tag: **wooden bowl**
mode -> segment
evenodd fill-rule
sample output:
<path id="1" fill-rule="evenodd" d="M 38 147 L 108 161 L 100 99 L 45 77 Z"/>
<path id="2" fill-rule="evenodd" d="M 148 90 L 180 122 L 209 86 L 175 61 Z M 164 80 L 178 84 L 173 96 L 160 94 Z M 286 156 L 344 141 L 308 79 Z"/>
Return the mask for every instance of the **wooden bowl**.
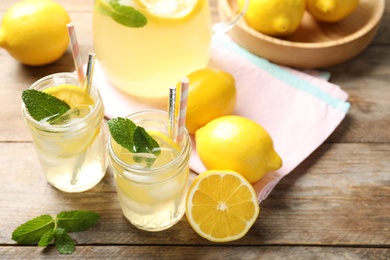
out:
<path id="1" fill-rule="evenodd" d="M 354 57 L 364 50 L 374 37 L 378 29 L 385 7 L 385 0 L 360 0 L 359 6 L 352 14 L 341 21 L 336 23 L 325 23 L 316 21 L 310 14 L 306 12 L 299 28 L 291 35 L 281 38 L 272 37 L 259 32 L 248 26 L 243 18 L 229 31 L 230 37 L 241 46 L 254 54 L 258 55 L 275 63 L 292 67 L 303 68 L 320 68 L 339 64 Z M 233 16 L 238 9 L 236 4 L 237 0 L 219 0 L 218 5 L 219 12 L 222 19 L 226 19 Z"/>

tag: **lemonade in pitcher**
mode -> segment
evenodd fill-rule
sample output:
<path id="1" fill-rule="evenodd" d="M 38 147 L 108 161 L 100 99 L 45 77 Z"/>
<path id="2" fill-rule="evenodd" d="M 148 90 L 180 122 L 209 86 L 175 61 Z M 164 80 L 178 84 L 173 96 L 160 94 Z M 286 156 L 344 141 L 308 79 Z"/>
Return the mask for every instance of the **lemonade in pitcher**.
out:
<path id="1" fill-rule="evenodd" d="M 113 85 L 124 92 L 133 96 L 147 98 L 161 98 L 167 96 L 169 87 L 176 84 L 180 78 L 198 69 L 206 67 L 210 57 L 212 33 L 208 0 L 95 0 L 93 20 L 94 46 L 98 61 L 105 74 Z"/>
<path id="2" fill-rule="evenodd" d="M 125 119 L 121 118 L 108 121 L 111 135 L 109 139 L 108 146 L 110 162 L 114 172 L 119 201 L 124 215 L 133 225 L 141 229 L 149 231 L 158 231 L 166 229 L 170 227 L 179 221 L 185 213 L 185 199 L 189 184 L 189 162 L 191 151 L 191 144 L 187 131 L 181 142 L 174 142 L 167 133 L 167 117 L 165 112 L 157 110 L 152 110 L 148 111 L 142 111 L 129 116 Z M 115 132 L 126 135 L 124 129 L 116 129 L 112 122 L 123 126 L 127 119 L 144 128 L 148 134 L 157 144 L 152 153 L 130 151 L 119 144 L 120 138 L 115 136 Z M 136 134 L 128 134 L 135 139 Z"/>

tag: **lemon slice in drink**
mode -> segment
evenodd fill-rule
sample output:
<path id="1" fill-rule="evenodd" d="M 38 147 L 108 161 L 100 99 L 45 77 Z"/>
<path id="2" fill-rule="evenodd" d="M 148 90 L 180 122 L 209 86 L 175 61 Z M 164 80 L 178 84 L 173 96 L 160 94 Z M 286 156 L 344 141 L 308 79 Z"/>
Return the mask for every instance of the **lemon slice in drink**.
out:
<path id="1" fill-rule="evenodd" d="M 136 0 L 142 8 L 140 11 L 146 15 L 148 20 L 152 19 L 161 22 L 172 22 L 176 23 L 179 22 L 183 22 L 192 19 L 195 15 L 201 11 L 205 4 L 207 4 L 207 0 L 163 0 Z"/>
<path id="2" fill-rule="evenodd" d="M 186 200 L 186 216 L 192 228 L 202 237 L 214 242 L 227 242 L 236 240 L 241 238 L 247 233 L 258 217 L 260 209 L 255 191 L 251 185 L 243 176 L 236 172 L 232 171 L 222 171 L 210 170 L 199 175 L 195 178 L 189 190 Z"/>
<path id="3" fill-rule="evenodd" d="M 62 84 L 57 86 L 49 88 L 44 90 L 46 93 L 54 96 L 62 100 L 68 104 L 72 108 L 83 106 L 94 106 L 94 101 L 89 94 L 85 92 L 82 88 L 72 85 L 66 84 Z M 62 147 L 61 155 L 60 156 L 65 158 L 75 156 L 84 152 L 93 142 L 100 131 L 100 126 L 91 130 L 94 131 L 89 131 L 80 135 L 76 135 L 75 137 L 64 138 L 63 142 L 57 144 Z"/>
<path id="4" fill-rule="evenodd" d="M 71 108 L 84 105 L 88 106 L 92 106 L 94 105 L 94 101 L 90 96 L 89 94 L 85 92 L 82 88 L 72 85 L 66 84 L 62 84 L 57 86 L 49 88 L 44 90 L 46 93 L 54 96 L 62 100 L 68 104 Z"/>

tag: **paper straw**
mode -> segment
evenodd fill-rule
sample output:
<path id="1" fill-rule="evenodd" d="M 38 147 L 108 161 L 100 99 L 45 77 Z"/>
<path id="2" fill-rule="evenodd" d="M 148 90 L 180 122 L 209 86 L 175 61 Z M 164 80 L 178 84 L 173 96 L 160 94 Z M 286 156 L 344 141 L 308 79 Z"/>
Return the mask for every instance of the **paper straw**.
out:
<path id="1" fill-rule="evenodd" d="M 84 89 L 89 95 L 92 84 L 93 72 L 94 71 L 95 57 L 96 55 L 93 53 L 89 53 L 87 68 L 85 80 L 84 87 Z"/>
<path id="2" fill-rule="evenodd" d="M 180 142 L 183 139 L 185 127 L 186 117 L 186 112 L 188 99 L 189 79 L 190 78 L 184 77 L 181 81 L 180 103 L 179 116 L 178 115 L 177 133 L 176 142 Z"/>
<path id="3" fill-rule="evenodd" d="M 67 25 L 69 38 L 70 40 L 71 48 L 74 62 L 80 86 L 83 86 L 84 78 L 84 73 L 81 55 L 80 56 L 80 51 L 73 23 L 68 23 Z"/>
<path id="4" fill-rule="evenodd" d="M 175 86 L 171 86 L 169 90 L 169 94 L 168 113 L 168 131 L 169 137 L 173 140 L 177 139 L 176 138 L 175 133 L 175 122 L 176 102 L 176 88 Z"/>

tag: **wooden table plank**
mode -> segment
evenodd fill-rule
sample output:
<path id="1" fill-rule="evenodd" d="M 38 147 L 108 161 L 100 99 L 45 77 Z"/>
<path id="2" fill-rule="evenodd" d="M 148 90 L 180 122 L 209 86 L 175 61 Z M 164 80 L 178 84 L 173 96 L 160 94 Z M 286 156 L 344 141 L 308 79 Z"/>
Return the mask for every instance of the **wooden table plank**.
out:
<path id="1" fill-rule="evenodd" d="M 78 246 L 72 255 L 59 255 L 53 246 L 45 249 L 30 247 L 0 247 L 0 255 L 6 259 L 10 260 L 15 259 L 49 258 L 62 259 L 147 259 L 149 260 L 166 258 L 174 260 L 178 259 L 195 260 L 201 259 L 205 260 L 210 259 L 243 259 L 247 260 L 270 259 L 325 259 L 329 260 L 350 259 L 356 260 L 377 259 L 387 259 L 390 253 L 390 249 L 386 248 L 358 248 L 320 247 L 310 247 L 304 246 L 294 247 L 286 245 L 282 247 L 264 246 L 255 247 L 235 246 L 201 247 L 193 246 L 194 247 L 156 246 L 152 245 L 136 246 Z"/>

